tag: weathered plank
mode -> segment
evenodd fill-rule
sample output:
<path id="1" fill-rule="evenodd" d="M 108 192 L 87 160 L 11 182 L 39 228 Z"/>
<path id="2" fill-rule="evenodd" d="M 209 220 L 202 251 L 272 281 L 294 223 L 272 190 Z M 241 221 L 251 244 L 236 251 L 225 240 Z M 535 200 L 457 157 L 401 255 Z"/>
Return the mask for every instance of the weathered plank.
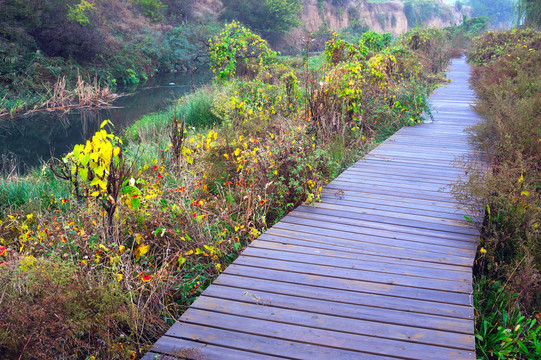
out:
<path id="1" fill-rule="evenodd" d="M 464 207 L 451 195 L 449 185 L 466 174 L 454 162 L 468 157 L 472 150 L 464 129 L 480 120 L 469 106 L 473 93 L 467 86 L 468 67 L 463 60 L 455 60 L 448 75 L 454 80 L 450 85 L 436 90 L 432 97 L 434 121 L 402 129 L 327 185 L 321 193 L 322 202 L 297 208 L 254 241 L 233 264 L 228 267 L 142 359 L 149 360 L 162 355 L 167 359 L 179 354 L 196 359 L 369 359 L 475 359 L 473 320 L 471 269 L 478 240 L 478 230 L 466 220 Z"/>

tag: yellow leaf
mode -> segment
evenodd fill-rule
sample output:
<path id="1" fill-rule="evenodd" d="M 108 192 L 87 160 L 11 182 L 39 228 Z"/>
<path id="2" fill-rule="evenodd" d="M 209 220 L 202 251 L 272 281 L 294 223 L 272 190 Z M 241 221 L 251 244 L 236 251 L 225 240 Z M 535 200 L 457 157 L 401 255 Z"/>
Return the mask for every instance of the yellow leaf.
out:
<path id="1" fill-rule="evenodd" d="M 179 264 L 179 268 L 187 261 L 186 258 L 185 258 L 181 256 L 180 256 L 178 260 Z"/>
<path id="2" fill-rule="evenodd" d="M 97 190 L 97 191 L 92 192 L 91 195 L 92 197 L 96 197 L 99 196 L 100 192 L 100 191 Z"/>
<path id="3" fill-rule="evenodd" d="M 143 236 L 141 234 L 137 233 L 136 235 L 136 239 L 135 239 L 138 245 L 139 244 L 142 242 L 140 242 L 143 238 Z"/>
<path id="4" fill-rule="evenodd" d="M 521 196 L 529 196 L 529 192 L 527 191 L 522 191 L 521 194 Z"/>
<path id="5" fill-rule="evenodd" d="M 517 182 L 518 183 L 520 184 L 521 183 L 524 181 L 524 178 L 522 174 L 521 175 Z"/>
<path id="6" fill-rule="evenodd" d="M 190 251 L 185 252 L 185 255 L 191 255 L 195 252 L 192 250 L 188 250 Z"/>
<path id="7" fill-rule="evenodd" d="M 94 186 L 98 185 L 101 181 L 98 177 L 94 177 L 90 184 L 90 186 Z"/>
<path id="8" fill-rule="evenodd" d="M 138 260 L 149 251 L 150 247 L 150 245 L 145 245 L 141 244 L 137 246 L 134 251 L 134 254 L 137 260 Z"/>

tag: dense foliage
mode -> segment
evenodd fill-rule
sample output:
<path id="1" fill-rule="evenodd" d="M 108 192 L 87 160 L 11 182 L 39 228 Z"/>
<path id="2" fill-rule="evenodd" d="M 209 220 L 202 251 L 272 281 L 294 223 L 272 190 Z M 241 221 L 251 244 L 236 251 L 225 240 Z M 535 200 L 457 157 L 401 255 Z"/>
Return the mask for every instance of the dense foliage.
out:
<path id="1" fill-rule="evenodd" d="M 475 65 L 473 83 L 479 99 L 475 108 L 486 119 L 472 129 L 473 139 L 492 169 L 486 172 L 470 169 L 470 179 L 456 189 L 462 198 L 475 205 L 476 214 L 484 214 L 481 243 L 476 262 L 477 283 L 476 294 L 476 322 L 478 351 L 483 358 L 492 359 L 514 358 L 519 359 L 532 359 L 541 357 L 540 331 L 541 291 L 541 71 L 541 32 L 528 29 L 514 29 L 501 32 L 489 32 L 475 40 L 468 59 Z"/>
<path id="2" fill-rule="evenodd" d="M 258 69 L 262 66 L 270 64 L 277 55 L 260 36 L 254 34 L 247 28 L 235 21 L 226 24 L 221 32 L 209 40 L 209 51 L 212 70 L 218 80 L 228 80 L 236 75 L 244 75 L 248 72 L 250 67 Z"/>
<path id="3" fill-rule="evenodd" d="M 470 0 L 466 2 L 471 8 L 472 16 L 481 17 L 487 17 L 490 21 L 491 26 L 494 28 L 507 28 L 513 25 L 513 0 Z"/>
<path id="4" fill-rule="evenodd" d="M 523 25 L 527 27 L 532 27 L 541 28 L 541 2 L 534 0 L 516 0 L 515 7 L 516 5 L 516 11 L 518 15 L 517 23 L 520 25 Z"/>
<path id="5" fill-rule="evenodd" d="M 450 7 L 449 7 L 442 3 L 430 0 L 406 0 L 404 3 L 404 10 L 408 23 L 408 27 L 412 28 L 417 26 L 421 26 L 431 19 L 439 16 L 443 20 L 451 21 L 453 16 Z"/>
<path id="6" fill-rule="evenodd" d="M 228 73 L 229 81 L 223 81 L 219 71 L 216 82 L 181 100 L 167 112 L 144 117 L 118 139 L 106 125 L 87 143 L 76 146 L 71 154 L 24 178 L 12 176 L 0 182 L 0 314 L 0 358 L 37 355 L 50 358 L 122 358 L 140 356 L 247 244 L 299 204 L 318 200 L 325 184 L 377 142 L 402 126 L 418 122 L 423 111 L 427 111 L 427 94 L 443 79 L 441 74 L 452 52 L 447 43 L 447 32 L 435 29 L 417 29 L 390 43 L 388 35 L 367 34 L 362 44 L 350 44 L 335 36 L 327 46 L 323 60 L 307 56 L 249 64 L 250 71 Z M 251 54 L 242 46 L 235 48 L 243 39 L 230 39 L 232 28 L 240 31 L 249 39 L 257 38 L 247 29 L 230 23 L 212 43 L 229 38 L 231 47 L 211 54 L 216 65 L 229 63 L 232 51 L 238 53 L 237 64 Z M 27 203 L 16 201 L 20 196 L 33 200 Z M 63 309 L 56 317 L 49 309 Z"/>
<path id="7" fill-rule="evenodd" d="M 158 72 L 192 70 L 208 63 L 207 40 L 218 29 L 214 22 L 191 24 L 183 23 L 183 14 L 187 1 L 170 1 L 148 0 L 131 2 L 127 0 L 89 2 L 85 0 L 31 0 L 25 1 L 7 0 L 0 3 L 0 63 L 0 117 L 30 110 L 36 107 L 42 107 L 57 96 L 51 89 L 63 78 L 66 94 L 75 92 L 78 74 L 87 82 L 97 79 L 96 89 L 108 87 L 113 89 L 117 85 L 135 85 Z"/>
<path id="8" fill-rule="evenodd" d="M 273 33 L 284 33 L 288 31 L 293 27 L 300 25 L 300 21 L 299 14 L 303 6 L 302 1 L 298 0 L 224 0 L 225 10 L 221 15 L 222 19 L 229 21 L 236 20 L 256 31 L 265 35 L 269 35 Z"/>

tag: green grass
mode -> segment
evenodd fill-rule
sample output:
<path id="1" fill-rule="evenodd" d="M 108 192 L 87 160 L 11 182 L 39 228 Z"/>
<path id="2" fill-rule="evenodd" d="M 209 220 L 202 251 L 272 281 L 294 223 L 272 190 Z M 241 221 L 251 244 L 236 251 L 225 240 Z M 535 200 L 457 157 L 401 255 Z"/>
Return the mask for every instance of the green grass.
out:
<path id="1" fill-rule="evenodd" d="M 54 207 L 63 198 L 68 197 L 70 193 L 69 184 L 62 180 L 57 179 L 49 171 L 45 171 L 42 176 L 40 170 L 36 170 L 26 177 L 13 177 L 0 179 L 0 212 L 5 213 L 12 209 L 30 213 L 37 211 L 42 211 L 53 205 Z"/>
<path id="2" fill-rule="evenodd" d="M 177 116 L 185 120 L 187 126 L 198 128 L 207 128 L 219 124 L 220 120 L 212 111 L 214 99 L 214 95 L 216 92 L 214 86 L 209 85 L 200 89 L 200 90 L 185 97 L 180 101 L 177 110 Z"/>

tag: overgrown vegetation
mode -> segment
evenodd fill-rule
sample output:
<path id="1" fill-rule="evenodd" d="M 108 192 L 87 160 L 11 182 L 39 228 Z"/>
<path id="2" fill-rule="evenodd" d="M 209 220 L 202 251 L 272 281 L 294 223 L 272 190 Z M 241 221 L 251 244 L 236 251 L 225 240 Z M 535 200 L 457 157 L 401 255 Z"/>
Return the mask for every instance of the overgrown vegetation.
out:
<path id="1" fill-rule="evenodd" d="M 267 36 L 279 33 L 286 33 L 293 27 L 300 25 L 299 13 L 301 12 L 303 3 L 299 0 L 224 0 L 225 10 L 221 15 L 222 19 L 228 21 L 236 20 L 247 26 L 257 32 Z"/>
<path id="2" fill-rule="evenodd" d="M 441 73 L 452 53 L 444 30 L 416 29 L 391 42 L 389 35 L 367 34 L 361 43 L 349 43 L 333 35 L 321 60 L 308 57 L 262 61 L 248 51 L 241 57 L 235 44 L 244 40 L 234 31 L 239 25 L 231 22 L 211 42 L 219 45 L 211 58 L 216 72 L 215 83 L 185 98 L 167 112 L 144 117 L 125 132 L 119 140 L 105 122 L 93 139 L 74 148 L 73 152 L 25 179 L 12 177 L 0 181 L 0 195 L 11 201 L 4 202 L 0 219 L 0 330 L 0 358 L 41 356 L 53 358 L 121 358 L 141 356 L 192 301 L 253 239 L 299 204 L 318 200 L 322 186 L 376 143 L 403 126 L 420 121 L 421 113 L 427 110 L 427 95 L 443 78 Z M 227 71 L 227 78 L 220 74 L 234 58 L 236 71 Z M 32 204 L 19 201 L 19 192 L 32 199 Z M 249 39 L 256 38 L 244 27 L 241 32 Z M 43 184 L 58 184 L 51 191 Z"/>
<path id="3" fill-rule="evenodd" d="M 408 23 L 408 27 L 412 28 L 417 26 L 421 26 L 427 23 L 427 21 L 433 18 L 438 17 L 442 18 L 445 21 L 450 21 L 453 17 L 450 7 L 442 3 L 429 0 L 408 0 L 404 2 L 404 10 Z"/>
<path id="4" fill-rule="evenodd" d="M 485 214 L 482 224 L 482 236 L 475 267 L 476 277 L 476 332 L 478 355 L 488 359 L 532 359 L 541 357 L 541 346 L 539 341 L 541 305 L 541 242 L 541 66 L 541 32 L 529 29 L 515 29 L 502 32 L 489 32 L 474 40 L 473 48 L 468 57 L 470 62 L 474 64 L 473 85 L 479 98 L 475 108 L 486 119 L 472 128 L 473 139 L 492 169 L 486 173 L 470 168 L 470 179 L 456 188 L 461 198 L 476 205 L 475 213 Z"/>
<path id="5" fill-rule="evenodd" d="M 92 84 L 98 94 L 105 89 L 114 89 L 118 85 L 136 85 L 152 76 L 157 72 L 195 70 L 203 64 L 208 64 L 207 40 L 219 26 L 214 22 L 184 23 L 187 1 L 167 1 L 149 0 L 132 2 L 127 0 L 89 2 L 77 0 L 58 1 L 54 0 L 30 0 L 26 1 L 8 0 L 0 3 L 0 10 L 3 15 L 0 22 L 0 117 L 28 111 L 47 103 L 59 101 L 52 89 L 60 82 L 66 91 L 73 92 L 78 86 L 78 78 Z M 76 98 L 69 105 L 80 105 Z"/>
<path id="6" fill-rule="evenodd" d="M 472 16 L 488 18 L 491 28 L 508 28 L 513 25 L 514 21 L 513 20 L 514 14 L 513 7 L 515 0 L 494 0 L 490 1 L 482 0 L 469 0 L 465 3 L 470 6 Z"/>
<path id="7" fill-rule="evenodd" d="M 515 10 L 518 16 L 517 21 L 517 25 L 522 25 L 528 27 L 540 29 L 541 27 L 541 2 L 534 0 L 516 0 L 515 5 Z"/>

